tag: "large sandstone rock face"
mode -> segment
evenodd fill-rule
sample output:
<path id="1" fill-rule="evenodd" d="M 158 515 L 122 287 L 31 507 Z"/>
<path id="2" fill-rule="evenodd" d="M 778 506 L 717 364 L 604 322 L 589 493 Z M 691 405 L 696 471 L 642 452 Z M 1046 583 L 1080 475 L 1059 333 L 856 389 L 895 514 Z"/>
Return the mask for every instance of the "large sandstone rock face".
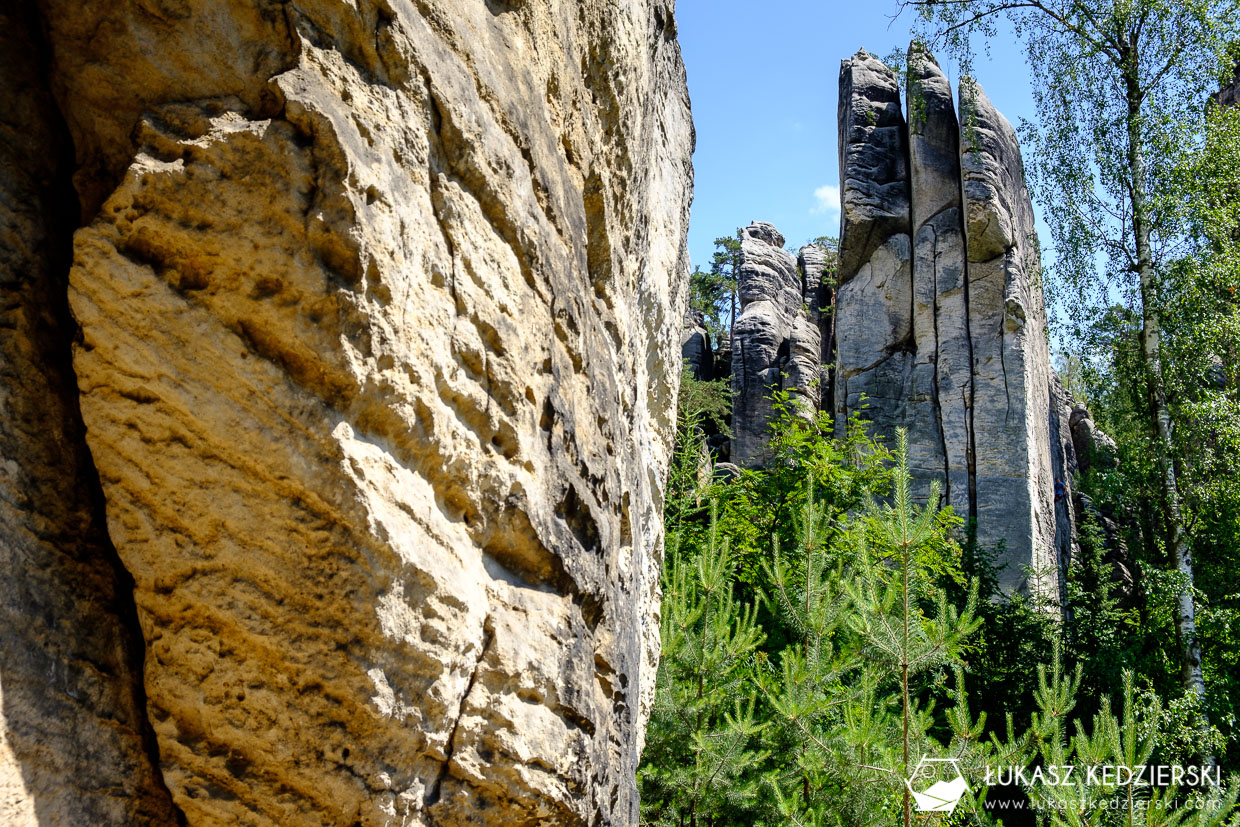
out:
<path id="1" fill-rule="evenodd" d="M 79 657 L 49 648 L 2 672 L 6 735 L 0 745 L 1 807 L 37 811 L 73 779 L 84 802 L 60 823 L 425 824 L 635 824 L 634 775 L 655 674 L 663 483 L 670 449 L 683 315 L 692 130 L 671 2 L 309 1 L 254 5 L 198 0 L 88 4 L 44 0 L 51 69 L 29 81 L 33 129 L 61 123 L 45 92 L 54 92 L 75 151 L 82 226 L 73 238 L 68 300 L 81 332 L 73 352 L 81 420 L 67 360 L 16 367 L 2 392 L 27 414 L 4 430 L 5 492 L 5 545 L 32 585 L 7 585 L 5 612 L 55 615 L 46 631 L 83 648 L 98 674 L 84 700 L 71 673 L 44 698 L 30 698 L 29 674 Z M 69 240 L 23 194 L 70 169 L 52 156 L 2 179 L 7 232 L 61 247 L 21 250 L 4 272 L 35 272 L 43 286 L 21 294 L 31 320 L 63 300 Z M 31 356 L 44 335 L 65 355 L 70 333 L 64 312 L 48 332 L 21 328 L 11 347 Z M 22 727 L 42 716 L 48 756 L 33 755 Z M 44 404 L 61 436 L 35 433 L 29 412 Z M 31 484 L 78 494 L 52 511 Z M 32 623 L 20 632 L 32 650 L 46 634 Z M 90 767 L 68 764 L 75 738 Z M 51 388 L 28 387 L 41 370 Z"/>
<path id="2" fill-rule="evenodd" d="M 858 410 L 886 435 L 897 425 L 909 429 L 910 461 L 921 497 L 934 482 L 957 514 L 974 522 L 978 543 L 989 549 L 1002 548 L 1000 580 L 1005 587 L 1057 596 L 1060 568 L 1070 557 L 1073 532 L 1069 479 L 1076 462 L 1067 420 L 1073 405 L 1056 387 L 1049 358 L 1034 220 L 1015 133 L 972 79 L 963 79 L 960 90 L 962 116 L 958 119 L 950 87 L 932 56 L 915 44 L 908 53 L 907 121 L 901 119 L 895 74 L 863 51 L 842 63 L 840 84 L 842 211 L 840 283 L 837 324 L 836 409 L 837 423 Z"/>
<path id="3" fill-rule="evenodd" d="M 1040 275 L 1040 257 L 1031 202 L 1025 185 L 1018 139 L 1008 121 L 994 109 L 978 82 L 966 77 L 960 84 L 963 184 L 969 299 L 968 326 L 973 360 L 974 508 L 979 542 L 988 547 L 1006 546 L 1007 583 L 1025 586 L 1019 567 L 1030 565 L 1042 593 L 1054 593 L 1059 569 L 1070 558 L 1073 524 L 1068 490 L 1075 453 L 1069 432 L 1059 424 L 1074 406 L 1057 387 L 1050 362 Z M 1064 491 L 1056 497 L 1056 480 L 1063 481 Z"/>
<path id="4" fill-rule="evenodd" d="M 962 516 L 971 516 L 972 420 L 971 344 L 968 331 L 969 310 L 964 258 L 964 236 L 961 213 L 959 127 L 954 110 L 950 85 L 931 56 L 915 44 L 908 52 L 908 93 L 906 103 L 909 138 L 911 213 L 913 241 L 913 334 L 915 349 L 910 402 L 910 464 L 922 476 L 942 481 L 945 500 Z"/>
<path id="5" fill-rule="evenodd" d="M 913 430 L 910 447 L 913 471 L 921 476 L 926 468 L 941 468 L 939 435 L 908 409 L 924 407 L 925 399 L 913 395 L 911 382 L 914 367 L 912 253 L 907 133 L 896 76 L 884 64 L 862 51 L 841 67 L 838 112 L 841 185 L 841 225 L 835 322 L 836 350 L 833 393 L 837 431 L 842 431 L 850 414 L 859 411 L 883 434 L 902 426 Z"/>
<path id="6" fill-rule="evenodd" d="M 908 94 L 903 106 L 896 74 L 863 50 L 842 64 L 840 76 L 839 139 L 842 211 L 836 280 L 821 280 L 825 250 L 804 247 L 796 265 L 773 226 L 756 222 L 743 232 L 742 306 L 733 349 L 733 458 L 746 465 L 763 463 L 772 389 L 796 390 L 804 411 L 832 410 L 838 434 L 854 414 L 869 422 L 873 431 L 891 441 L 897 428 L 907 429 L 915 494 L 924 500 L 937 485 L 943 502 L 972 524 L 979 544 L 999 553 L 1001 586 L 1057 598 L 1061 569 L 1071 557 L 1075 529 L 1071 483 L 1084 426 L 1072 418 L 1074 404 L 1051 371 L 1033 214 L 1015 133 L 973 80 L 960 84 L 960 118 L 950 86 L 932 56 L 916 45 L 908 53 Z"/>

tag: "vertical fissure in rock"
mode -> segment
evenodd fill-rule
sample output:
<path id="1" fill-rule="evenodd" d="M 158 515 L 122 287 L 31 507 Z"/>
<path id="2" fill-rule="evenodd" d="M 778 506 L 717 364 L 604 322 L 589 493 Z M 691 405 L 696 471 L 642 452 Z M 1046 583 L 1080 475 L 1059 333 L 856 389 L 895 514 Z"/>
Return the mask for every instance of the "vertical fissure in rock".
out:
<path id="1" fill-rule="evenodd" d="M 903 95 L 896 74 L 862 49 L 841 64 L 838 114 L 841 206 L 840 261 L 832 320 L 822 319 L 822 356 L 835 367 L 821 400 L 832 410 L 837 433 L 847 426 L 849 414 L 861 414 L 872 434 L 889 442 L 898 428 L 907 429 L 915 495 L 922 500 L 935 479 L 946 502 L 975 529 L 979 545 L 1003 549 L 1001 587 L 1010 592 L 1027 587 L 1019 572 L 1041 564 L 1051 543 L 1070 548 L 1071 515 L 1051 503 L 1051 492 L 1071 464 L 1046 422 L 1044 378 L 1050 374 L 1041 295 L 1032 288 L 1037 261 L 1024 266 L 1020 255 L 1033 231 L 1032 207 L 1022 177 L 1018 137 L 977 86 L 962 85 L 959 102 L 934 58 L 916 45 L 911 47 Z M 732 365 L 738 408 L 750 406 L 749 417 L 762 413 L 749 396 L 750 374 L 769 364 L 747 352 L 774 346 L 756 337 L 733 348 L 747 357 Z M 801 270 L 801 290 L 813 290 L 811 271 Z M 1060 389 L 1049 410 L 1059 411 L 1069 398 Z M 1034 587 L 1050 592 L 1050 578 Z"/>
<path id="2" fill-rule="evenodd" d="M 999 332 L 1000 346 L 1000 365 L 1003 378 L 1006 409 L 1005 410 L 1004 425 L 1010 425 L 1011 421 L 1012 402 L 1011 401 L 1011 391 L 1008 374 L 1007 361 L 1006 333 L 1001 327 Z"/>
<path id="3" fill-rule="evenodd" d="M 129 640 L 126 649 L 129 671 L 135 678 L 132 684 L 139 718 L 140 734 L 144 751 L 153 769 L 153 784 L 161 796 L 165 798 L 176 824 L 182 827 L 187 824 L 186 816 L 176 803 L 163 775 L 161 754 L 157 737 L 151 722 L 145 680 L 148 650 L 139 619 L 135 596 L 135 585 L 132 575 L 125 567 L 113 543 L 108 537 L 104 544 L 108 563 L 114 574 L 117 584 L 116 610 L 122 632 Z M 94 464 L 90 465 L 91 495 L 99 519 L 106 527 L 106 503 Z M 77 407 L 75 396 L 75 412 Z"/>
<path id="4" fill-rule="evenodd" d="M 979 509 L 977 484 L 975 420 L 974 416 L 978 370 L 974 349 L 971 304 L 971 274 L 967 220 L 967 205 L 964 187 L 964 160 L 965 144 L 962 140 L 957 145 L 961 158 L 958 167 L 959 230 L 962 241 L 962 283 L 965 318 L 964 322 L 965 338 L 967 345 L 970 379 L 965 402 L 967 440 L 967 470 L 969 513 L 969 534 L 975 536 Z M 958 119 L 965 108 L 961 100 L 956 110 Z M 1005 384 L 1006 388 L 1006 369 L 1004 368 Z"/>
<path id="5" fill-rule="evenodd" d="M 826 329 L 823 333 L 823 354 L 825 370 L 823 372 L 824 387 L 822 396 L 824 409 L 834 415 L 837 396 L 835 384 L 836 341 L 835 337 L 836 291 L 838 287 L 838 260 L 837 268 L 831 277 L 835 284 L 825 288 L 820 288 L 820 296 L 830 299 L 825 305 L 826 315 L 824 322 Z"/>
<path id="6" fill-rule="evenodd" d="M 71 348 L 78 333 L 68 302 L 69 272 L 74 260 L 73 239 L 83 217 L 72 179 L 76 164 L 73 138 L 51 88 L 52 62 L 40 10 L 32 3 L 16 3 L 0 12 L 0 95 L 8 104 L 0 132 L 0 325 L 5 335 L 0 338 L 0 455 L 11 469 L 0 478 L 0 560 L 6 568 L 5 586 L 0 587 L 0 629 L 6 641 L 0 660 L 3 742 L 22 778 L 0 777 L 0 787 L 23 790 L 5 813 L 19 820 L 31 817 L 41 823 L 184 823 L 163 779 L 158 745 L 149 717 L 144 681 L 146 648 L 137 612 L 132 579 L 109 537 L 103 489 L 86 441 Z"/>
<path id="7" fill-rule="evenodd" d="M 479 653 L 463 692 L 446 741 L 445 757 L 439 772 L 430 785 L 423 805 L 428 808 L 440 800 L 443 781 L 450 772 L 451 763 L 456 750 L 457 733 L 461 719 L 465 713 L 466 705 L 475 684 L 484 659 L 494 639 L 494 632 L 489 615 L 483 622 L 483 638 Z"/>
<path id="8" fill-rule="evenodd" d="M 934 423 L 939 441 L 943 465 L 944 486 L 942 502 L 952 503 L 952 488 L 951 469 L 940 393 L 941 387 L 941 369 L 942 347 L 939 322 L 938 267 L 940 254 L 937 229 L 931 224 L 932 219 L 923 225 L 933 236 L 932 245 L 934 266 L 930 275 L 934 288 L 934 296 L 931 304 L 933 337 L 935 348 L 932 373 L 931 396 Z M 916 285 L 918 258 L 915 252 L 911 263 L 914 270 L 913 280 Z M 916 202 L 916 194 L 910 186 L 913 202 Z M 920 233 L 921 227 L 915 232 Z"/>

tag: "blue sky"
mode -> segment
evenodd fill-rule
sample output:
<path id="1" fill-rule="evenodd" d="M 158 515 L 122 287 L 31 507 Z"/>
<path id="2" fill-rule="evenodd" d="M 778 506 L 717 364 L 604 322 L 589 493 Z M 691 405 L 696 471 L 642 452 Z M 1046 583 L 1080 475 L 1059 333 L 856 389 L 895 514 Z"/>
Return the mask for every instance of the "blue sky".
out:
<path id="1" fill-rule="evenodd" d="M 839 63 L 862 47 L 881 57 L 907 46 L 912 19 L 908 13 L 893 21 L 896 0 L 677 0 L 676 12 L 696 126 L 695 193 L 689 237 L 692 264 L 708 267 L 714 239 L 754 220 L 771 221 L 796 246 L 819 235 L 838 235 L 838 174 L 836 117 Z M 975 59 L 975 73 L 994 104 L 1014 125 L 1034 115 L 1028 72 L 1017 42 L 1009 37 Z M 960 72 L 940 54 L 942 66 L 955 85 Z"/>

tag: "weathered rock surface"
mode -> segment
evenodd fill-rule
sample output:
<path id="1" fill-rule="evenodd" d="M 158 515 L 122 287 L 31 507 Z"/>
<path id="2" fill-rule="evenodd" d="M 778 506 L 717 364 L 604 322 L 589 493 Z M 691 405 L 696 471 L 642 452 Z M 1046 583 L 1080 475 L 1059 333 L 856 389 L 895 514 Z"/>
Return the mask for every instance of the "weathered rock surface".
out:
<path id="1" fill-rule="evenodd" d="M 910 462 L 918 495 L 925 498 L 932 482 L 941 482 L 944 501 L 973 523 L 980 545 L 1001 550 L 1002 586 L 1056 595 L 1061 568 L 1071 556 L 1074 533 L 1069 480 L 1076 463 L 1068 419 L 1072 406 L 1050 369 L 1034 220 L 1015 132 L 971 79 L 961 81 L 959 119 L 949 85 L 931 55 L 915 44 L 909 51 L 908 127 L 899 116 L 899 94 L 893 73 L 864 51 L 843 62 L 841 73 L 841 267 L 835 332 L 837 356 L 834 395 L 837 425 L 858 411 L 883 435 L 900 426 L 909 430 Z"/>
<path id="2" fill-rule="evenodd" d="M 810 319 L 824 330 L 824 341 L 833 338 L 831 334 L 837 271 L 837 259 L 831 255 L 829 250 L 817 244 L 806 244 L 798 250 L 798 269 L 802 278 L 803 300 Z"/>
<path id="3" fill-rule="evenodd" d="M 907 137 L 898 81 L 894 73 L 879 60 L 862 49 L 851 59 L 842 61 L 839 79 L 838 122 L 839 167 L 844 185 L 841 189 L 841 228 L 851 227 L 848 237 L 840 236 L 839 266 L 841 284 L 845 281 L 844 274 L 855 275 L 870 258 L 894 236 L 909 233 L 909 198 L 907 160 Z"/>
<path id="4" fill-rule="evenodd" d="M 733 404 L 731 457 L 734 462 L 747 465 L 758 464 L 766 460 L 767 428 L 772 416 L 771 392 L 782 386 L 781 375 L 787 366 L 795 306 L 800 294 L 800 282 L 795 257 L 783 249 L 784 237 L 768 222 L 754 222 L 741 231 L 741 266 L 738 282 L 740 312 L 733 327 L 731 347 Z"/>
<path id="5" fill-rule="evenodd" d="M 1113 468 L 1117 459 L 1118 447 L 1114 439 L 1100 429 L 1094 421 L 1085 407 L 1077 406 L 1071 412 L 1069 421 L 1071 429 L 1073 446 L 1079 468 L 1083 473 L 1093 467 L 1104 469 Z"/>
<path id="6" fill-rule="evenodd" d="M 26 570 L 5 592 L 5 612 L 45 612 L 21 640 L 49 646 L 4 670 L 3 808 L 63 811 L 63 823 L 171 823 L 169 797 L 189 824 L 635 824 L 634 778 L 657 658 L 661 507 L 680 361 L 692 130 L 670 2 L 329 2 L 302 0 L 272 6 L 201 1 L 88 4 L 43 0 L 52 61 L 47 77 L 71 136 L 84 224 L 73 241 L 69 299 L 81 331 L 73 359 L 88 444 L 107 505 L 104 536 L 66 363 L 40 364 L 31 344 L 47 335 L 66 351 L 65 317 L 41 332 L 69 251 L 17 250 L 3 273 L 33 273 L 44 287 L 16 286 L 22 334 L 5 342 L 5 404 L 4 551 Z M 21 199 L 68 168 L 30 166 L 0 178 L 6 220 L 24 240 L 58 227 L 46 203 Z M 22 680 L 47 662 L 80 665 L 40 700 Z M 127 574 L 112 567 L 111 546 L 132 580 L 145 662 L 123 619 Z M 79 497 L 40 513 L 28 486 L 71 488 Z M 65 802 L 67 778 L 95 799 L 74 811 Z M 14 762 L 40 778 L 20 791 L 9 782 Z M 51 433 L 31 431 L 32 412 L 47 404 Z M 58 120 L 36 101 L 34 130 Z M 48 720 L 13 722 L 11 708 Z"/>
<path id="7" fill-rule="evenodd" d="M 969 316 L 961 206 L 959 127 L 953 105 L 951 87 L 932 56 L 916 43 L 908 49 L 909 90 L 907 98 L 913 249 L 913 335 L 916 348 L 907 410 L 910 468 L 915 478 L 941 482 L 944 499 L 963 517 L 972 516 L 972 358 L 968 327 Z"/>
<path id="8" fill-rule="evenodd" d="M 705 326 L 703 314 L 699 311 L 690 310 L 685 313 L 681 339 L 681 357 L 695 379 L 702 380 L 709 380 L 713 378 L 714 366 L 714 354 L 709 333 Z"/>
<path id="9" fill-rule="evenodd" d="M 849 414 L 860 412 L 881 433 L 892 433 L 896 427 L 908 427 L 914 350 L 911 219 L 908 174 L 908 138 L 896 74 L 863 50 L 840 66 L 839 145 L 841 180 L 841 220 L 838 284 L 835 306 L 835 368 L 832 394 L 838 432 L 842 432 Z M 934 448 L 936 440 L 923 440 L 925 448 Z"/>
<path id="10" fill-rule="evenodd" d="M 1036 580 L 1028 586 L 1041 590 L 1041 594 L 1054 594 L 1056 584 L 1061 602 L 1066 600 L 1066 583 L 1061 575 L 1070 563 L 1076 543 L 1076 517 L 1073 505 L 1075 494 L 1071 484 L 1072 478 L 1080 469 L 1073 442 L 1070 422 L 1071 412 L 1076 406 L 1075 401 L 1064 387 L 1058 376 L 1051 371 L 1048 424 L 1051 486 L 1050 501 L 1053 506 L 1053 545 L 1031 548 L 1032 560 L 1029 565 Z M 1037 496 L 1046 497 L 1046 492 L 1038 491 Z M 1023 581 L 1016 584 L 1023 588 L 1027 585 Z"/>
<path id="11" fill-rule="evenodd" d="M 790 349 L 793 370 L 789 372 L 789 387 L 802 395 L 801 399 L 807 408 L 830 411 L 832 407 L 830 398 L 831 380 L 828 368 L 833 357 L 834 339 L 834 314 L 837 256 L 823 246 L 813 243 L 798 248 L 797 265 L 801 280 L 802 305 Z"/>
<path id="12" fill-rule="evenodd" d="M 1072 523 L 1067 502 L 1056 501 L 1056 480 L 1071 485 L 1065 467 L 1072 449 L 1055 436 L 1063 411 L 1052 407 L 1055 397 L 1047 338 L 1039 253 L 1030 198 L 1025 185 L 1018 138 L 1008 121 L 994 109 L 978 82 L 966 77 L 961 83 L 963 188 L 968 246 L 969 330 L 973 353 L 976 515 L 978 542 L 991 549 L 1003 542 L 1007 584 L 1024 587 L 1022 565 L 1043 573 L 1043 589 L 1052 590 L 1051 581 L 1071 553 Z"/>

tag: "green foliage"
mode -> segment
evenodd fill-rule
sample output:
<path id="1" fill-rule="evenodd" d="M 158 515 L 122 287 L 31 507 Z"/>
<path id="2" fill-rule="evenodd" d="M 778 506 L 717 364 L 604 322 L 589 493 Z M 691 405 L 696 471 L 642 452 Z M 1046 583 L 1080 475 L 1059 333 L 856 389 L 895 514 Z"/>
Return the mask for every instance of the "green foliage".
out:
<path id="1" fill-rule="evenodd" d="M 1040 673 L 1040 709 L 1030 733 L 1037 739 L 1039 759 L 1047 766 L 1075 766 L 1074 782 L 1063 785 L 1030 785 L 1026 791 L 1034 805 L 1046 814 L 1046 825 L 1080 827 L 1200 825 L 1236 824 L 1234 813 L 1239 788 L 1236 779 L 1224 788 L 1187 789 L 1177 782 L 1159 788 L 1140 783 L 1140 778 L 1117 772 L 1088 775 L 1089 767 L 1114 767 L 1137 768 L 1159 764 L 1158 748 L 1169 719 L 1156 695 L 1135 692 L 1132 672 L 1123 673 L 1119 717 L 1112 714 L 1110 698 L 1104 698 L 1089 727 L 1078 719 L 1069 736 L 1066 714 L 1071 708 L 1070 698 L 1079 692 L 1079 677 L 1070 684 L 1055 674 L 1048 680 Z"/>
<path id="2" fill-rule="evenodd" d="M 733 235 L 716 238 L 714 242 L 715 249 L 708 271 L 696 266 L 690 278 L 690 307 L 703 313 L 707 330 L 715 341 L 719 341 L 725 334 L 729 336 L 739 309 L 737 293 L 741 260 L 741 230 L 737 229 Z"/>
<path id="3" fill-rule="evenodd" d="M 691 423 L 698 426 L 706 426 L 724 434 L 730 435 L 729 421 L 731 409 L 731 389 L 728 380 L 699 380 L 694 377 L 692 371 L 686 366 L 682 372 L 677 411 L 678 423 L 682 426 Z"/>
<path id="4" fill-rule="evenodd" d="M 731 285 L 719 274 L 711 270 L 703 270 L 700 266 L 696 266 L 690 276 L 689 289 L 689 308 L 702 313 L 705 325 L 713 340 L 717 341 L 721 333 L 725 332 L 729 327 L 727 315 L 730 308 Z"/>
<path id="5" fill-rule="evenodd" d="M 1121 637 L 1126 663 L 1167 696 L 1175 696 L 1179 673 L 1174 620 L 1177 594 L 1191 586 L 1198 608 L 1198 628 L 1208 695 L 1205 710 L 1231 745 L 1223 765 L 1237 767 L 1235 724 L 1240 695 L 1240 568 L 1240 486 L 1240 389 L 1235 372 L 1240 345 L 1240 211 L 1240 110 L 1210 111 L 1202 144 L 1181 157 L 1171 177 L 1176 210 L 1185 230 L 1177 259 L 1169 265 L 1160 300 L 1169 407 L 1174 422 L 1172 458 L 1179 472 L 1182 509 L 1196 575 L 1191 585 L 1169 567 L 1154 437 L 1148 425 L 1149 399 L 1139 338 L 1140 319 L 1124 305 L 1112 306 L 1084 330 L 1077 391 L 1087 400 L 1099 424 L 1119 442 L 1116 467 L 1093 469 L 1079 481 L 1104 510 L 1115 515 L 1144 589 Z M 1177 708 L 1190 702 L 1176 699 L 1167 706 Z"/>
<path id="6" fill-rule="evenodd" d="M 1122 674 L 1133 666 L 1136 656 L 1134 645 L 1139 639 L 1138 620 L 1135 610 L 1122 608 L 1114 576 L 1114 569 L 1106 560 L 1106 536 L 1095 518 L 1087 508 L 1082 513 L 1078 526 L 1079 551 L 1073 558 L 1066 574 L 1067 600 L 1066 644 L 1073 661 L 1082 667 L 1084 676 L 1083 687 L 1086 698 L 1099 699 L 1113 695 L 1120 687 Z"/>
<path id="7" fill-rule="evenodd" d="M 1240 705 L 1240 590 L 1236 586 L 1240 578 L 1240 489 L 1240 383 L 1240 155 L 1240 110 L 1209 108 L 1204 139 L 1198 148 L 1182 159 L 1173 178 L 1176 204 L 1187 225 L 1188 252 L 1177 261 L 1168 279 L 1164 308 L 1171 398 L 1176 420 L 1175 458 L 1184 480 L 1184 500 L 1197 575 L 1200 611 L 1199 624 L 1207 680 L 1209 717 L 1218 723 L 1234 745 L 1237 709 Z M 1230 766 L 1240 765 L 1240 755 L 1232 747 Z"/>
<path id="8" fill-rule="evenodd" d="M 800 537 L 797 520 L 811 491 L 828 514 L 827 532 L 835 531 L 841 515 L 863 507 L 871 493 L 885 487 L 889 472 L 885 464 L 890 454 L 867 438 L 858 419 L 849 424 L 847 436 L 839 441 L 831 438 L 833 423 L 828 412 L 807 415 L 794 396 L 785 391 L 776 391 L 773 398 L 774 420 L 770 444 L 772 458 L 761 471 L 743 471 L 738 479 L 720 485 L 697 477 L 702 461 L 701 432 L 694 436 L 683 415 L 668 493 L 667 526 L 680 532 L 686 545 L 701 542 L 704 530 L 701 503 L 711 498 L 718 502 L 720 530 L 730 538 L 738 557 L 738 578 L 741 595 L 755 602 L 774 538 L 785 548 L 793 548 Z M 719 399 L 728 393 L 726 382 L 688 384 L 694 395 L 708 385 Z M 698 519 L 685 520 L 686 511 L 677 505 L 687 495 L 698 504 Z"/>
<path id="9" fill-rule="evenodd" d="M 795 548 L 802 536 L 802 520 L 806 503 L 812 498 L 821 513 L 819 523 L 824 534 L 819 543 L 829 546 L 845 527 L 844 516 L 863 508 L 873 494 L 884 489 L 890 472 L 887 466 L 891 454 L 868 438 L 858 417 L 849 422 L 842 440 L 833 439 L 834 422 L 829 411 L 806 411 L 789 391 L 777 390 L 772 395 L 774 418 L 769 444 L 771 459 L 760 473 L 746 473 L 728 493 L 730 525 L 746 538 L 748 544 L 741 570 L 749 582 L 758 583 L 773 542 L 784 548 Z"/>
<path id="10" fill-rule="evenodd" d="M 903 819 L 908 767 L 923 754 L 955 756 L 967 777 L 979 780 L 987 767 L 1197 762 L 1224 742 L 1218 732 L 1206 731 L 1191 694 L 1163 704 L 1147 679 L 1135 677 L 1130 664 L 1145 665 L 1137 609 L 1123 606 L 1106 560 L 1101 526 L 1086 519 L 1081 528 L 1081 550 L 1069 572 L 1065 614 L 995 594 L 994 551 L 956 542 L 965 533 L 952 510 L 912 502 L 903 438 L 893 454 L 868 438 L 857 421 L 843 440 L 832 439 L 825 420 L 807 416 L 787 394 L 777 397 L 771 463 L 727 482 L 698 481 L 696 507 L 669 521 L 662 626 L 663 653 L 644 760 L 639 771 L 643 823 L 666 825 L 895 825 Z M 1221 823 L 1234 808 L 1236 790 L 1153 788 L 1113 784 L 1016 788 L 1017 803 L 1038 807 L 1043 823 L 1057 825 L 1177 825 Z M 909 823 L 990 824 L 1003 817 L 988 786 L 976 783 L 950 819 L 909 813 Z M 1201 793 L 1205 807 L 1162 807 Z M 1174 583 L 1148 586 L 1173 596 Z M 681 455 L 698 450 L 686 442 Z"/>
<path id="11" fill-rule="evenodd" d="M 1237 471 L 1237 390 L 1240 386 L 1240 269 L 1240 151 L 1240 110 L 1211 110 L 1204 145 L 1184 161 L 1179 172 L 1181 201 L 1191 227 L 1195 254 L 1181 259 L 1174 290 L 1168 297 L 1167 315 L 1175 333 L 1172 343 L 1179 362 L 1186 366 L 1181 387 L 1188 391 L 1184 416 L 1194 423 L 1194 434 L 1208 437 L 1211 451 L 1193 460 L 1207 478 Z M 1210 467 L 1210 461 L 1229 463 Z"/>
<path id="12" fill-rule="evenodd" d="M 752 607 L 743 607 L 732 598 L 734 560 L 728 541 L 720 538 L 712 515 L 704 546 L 683 556 L 675 546 L 668 551 L 664 582 L 666 594 L 661 631 L 663 648 L 644 764 L 637 777 L 643 795 L 645 820 L 652 824 L 711 823 L 722 815 L 742 813 L 755 797 L 757 781 L 752 771 L 766 756 L 755 747 L 763 726 L 756 718 L 753 695 L 746 690 L 747 666 L 764 637 L 755 622 Z"/>
<path id="13" fill-rule="evenodd" d="M 692 372 L 687 366 L 682 371 L 677 411 L 676 451 L 673 456 L 665 498 L 665 518 L 670 533 L 682 527 L 685 521 L 701 513 L 704 495 L 709 485 L 709 480 L 705 478 L 707 460 L 705 442 L 706 428 L 725 434 L 730 434 L 728 423 L 731 406 L 731 392 L 727 380 L 704 381 L 695 379 Z"/>
<path id="14" fill-rule="evenodd" d="M 947 510 L 912 503 L 903 444 L 895 456 L 868 438 L 857 421 L 843 440 L 832 440 L 826 417 L 808 417 L 788 394 L 780 394 L 771 438 L 772 458 L 766 467 L 705 489 L 712 502 L 708 519 L 671 519 L 664 589 L 663 662 L 641 779 L 644 821 L 653 824 L 871 824 L 876 812 L 900 813 L 905 795 L 905 722 L 909 748 L 918 754 L 937 748 L 936 733 L 976 741 L 982 728 L 969 714 L 960 667 L 966 639 L 976 630 L 976 589 L 968 589 L 963 608 L 950 601 L 944 584 L 961 584 L 959 549 L 951 537 L 960 522 Z M 956 703 L 936 715 L 934 698 L 942 694 Z M 735 564 L 748 553 L 752 566 L 748 573 Z"/>

